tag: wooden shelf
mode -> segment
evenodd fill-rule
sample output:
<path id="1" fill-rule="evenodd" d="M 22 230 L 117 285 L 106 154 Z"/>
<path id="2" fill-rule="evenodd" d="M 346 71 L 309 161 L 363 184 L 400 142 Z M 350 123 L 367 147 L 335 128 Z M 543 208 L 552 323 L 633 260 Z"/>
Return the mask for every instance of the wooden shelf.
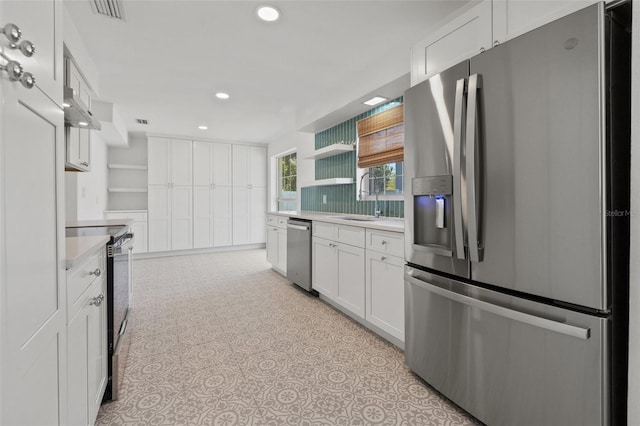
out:
<path id="1" fill-rule="evenodd" d="M 108 187 L 108 192 L 115 193 L 144 193 L 148 192 L 148 188 L 114 188 L 110 187 L 109 189 Z"/>
<path id="2" fill-rule="evenodd" d="M 149 168 L 148 167 L 147 165 L 143 165 L 123 164 L 109 163 L 108 166 L 109 169 L 117 169 L 134 170 L 138 170 L 145 171 Z"/>
<path id="3" fill-rule="evenodd" d="M 355 146 L 351 144 L 338 143 L 316 150 L 313 155 L 306 159 L 314 159 L 316 160 L 338 155 L 348 152 L 352 152 L 355 148 Z"/>
<path id="4" fill-rule="evenodd" d="M 322 186 L 327 185 L 337 185 L 352 184 L 355 182 L 353 178 L 333 178 L 331 179 L 326 179 L 318 180 L 302 185 L 302 187 Z"/>

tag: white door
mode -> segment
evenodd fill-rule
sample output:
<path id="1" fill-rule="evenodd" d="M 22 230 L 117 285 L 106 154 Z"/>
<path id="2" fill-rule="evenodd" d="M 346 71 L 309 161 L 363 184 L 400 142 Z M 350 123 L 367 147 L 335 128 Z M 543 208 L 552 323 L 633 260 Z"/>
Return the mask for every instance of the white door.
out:
<path id="1" fill-rule="evenodd" d="M 209 186 L 193 186 L 193 235 L 194 248 L 204 248 L 213 246 L 213 219 L 212 208 L 214 205 L 212 198 L 213 192 Z M 195 145 L 194 152 L 195 154 Z"/>
<path id="2" fill-rule="evenodd" d="M 148 140 L 148 185 L 166 185 L 170 183 L 169 169 L 170 153 L 170 139 L 151 137 Z"/>
<path id="3" fill-rule="evenodd" d="M 193 230 L 192 207 L 192 186 L 172 186 L 171 191 L 171 250 L 176 250 L 189 249 L 193 248 Z"/>
<path id="4" fill-rule="evenodd" d="M 188 186 L 192 185 L 192 141 L 171 139 L 170 162 L 170 182 L 174 185 Z"/>
<path id="5" fill-rule="evenodd" d="M 335 245 L 332 241 L 314 237 L 312 241 L 312 259 L 313 289 L 325 296 L 333 300 L 337 290 L 337 257 Z"/>
<path id="6" fill-rule="evenodd" d="M 364 249 L 344 244 L 337 244 L 337 289 L 335 301 L 356 315 L 364 319 L 365 295 L 365 256 Z"/>
<path id="7" fill-rule="evenodd" d="M 234 220 L 232 216 L 232 187 L 225 187 L 215 186 L 212 191 L 212 195 L 213 229 L 213 247 L 229 246 L 233 244 L 232 230 Z"/>
<path id="8" fill-rule="evenodd" d="M 8 49 L 6 38 L 0 39 L 0 47 L 5 55 L 22 63 L 26 71 L 33 73 L 38 80 L 38 86 L 28 90 L 18 82 L 10 82 L 5 71 L 0 72 L 0 220 L 0 354 L 0 424 L 38 424 L 55 425 L 66 422 L 66 397 L 58 392 L 64 388 L 66 373 L 66 290 L 64 272 L 64 131 L 62 102 L 62 56 L 61 19 L 62 3 L 58 1 L 43 1 L 35 8 L 31 2 L 17 1 L 0 1 L 2 25 L 12 22 L 23 28 L 23 39 L 30 39 L 38 48 L 36 55 L 29 60 L 18 51 Z"/>
<path id="9" fill-rule="evenodd" d="M 171 249 L 171 207 L 170 190 L 167 185 L 149 185 L 148 190 L 148 229 L 149 233 L 148 238 L 149 252 L 167 251 Z"/>
<path id="10" fill-rule="evenodd" d="M 254 187 L 266 187 L 267 174 L 266 153 L 266 149 L 262 147 L 252 146 L 249 149 L 249 181 L 248 183 Z"/>
<path id="11" fill-rule="evenodd" d="M 212 157 L 213 179 L 212 183 L 218 186 L 232 186 L 232 145 L 221 143 L 212 143 Z"/>

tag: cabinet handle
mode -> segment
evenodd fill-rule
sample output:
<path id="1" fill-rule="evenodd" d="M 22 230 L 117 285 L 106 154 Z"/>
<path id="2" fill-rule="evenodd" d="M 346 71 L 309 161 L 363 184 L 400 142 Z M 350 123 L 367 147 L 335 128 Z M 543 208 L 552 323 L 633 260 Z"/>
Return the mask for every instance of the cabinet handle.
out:
<path id="1" fill-rule="evenodd" d="M 12 43 L 18 42 L 22 36 L 22 32 L 18 26 L 12 23 L 7 23 L 1 30 L 2 34 Z"/>
<path id="2" fill-rule="evenodd" d="M 481 53 L 485 52 L 485 48 L 484 47 L 480 47 L 479 52 Z"/>
<path id="3" fill-rule="evenodd" d="M 248 190 L 249 189 L 252 189 L 252 185 L 247 185 Z"/>
<path id="4" fill-rule="evenodd" d="M 383 246 L 387 244 L 387 241 L 386 240 L 382 240 L 381 242 L 381 246 L 382 244 Z"/>
<path id="5" fill-rule="evenodd" d="M 20 79 L 20 81 L 24 88 L 31 89 L 36 85 L 36 80 L 34 75 L 28 72 L 25 72 Z"/>
<path id="6" fill-rule="evenodd" d="M 85 161 L 80 163 L 82 166 L 88 167 L 89 165 L 89 163 Z"/>
<path id="7" fill-rule="evenodd" d="M 387 258 L 384 256 L 382 256 L 380 260 L 383 262 L 386 261 Z"/>
<path id="8" fill-rule="evenodd" d="M 493 44 L 494 46 L 495 47 L 499 45 L 501 43 L 497 40 L 495 40 Z"/>
<path id="9" fill-rule="evenodd" d="M 9 77 L 9 81 L 16 81 L 20 80 L 24 73 L 24 70 L 22 66 L 18 61 L 8 60 L 7 65 L 0 65 L 0 71 L 6 71 Z"/>
<path id="10" fill-rule="evenodd" d="M 104 300 L 104 295 L 101 293 L 99 296 L 92 298 L 89 300 L 89 305 L 93 305 L 97 307 L 99 307 L 102 303 Z"/>
<path id="11" fill-rule="evenodd" d="M 24 40 L 18 44 L 16 44 L 13 42 L 9 44 L 9 48 L 14 50 L 18 49 L 25 57 L 31 57 L 34 55 L 35 51 L 35 46 L 32 42 L 28 40 Z"/>
<path id="12" fill-rule="evenodd" d="M 98 268 L 96 268 L 95 271 L 89 272 L 89 275 L 96 275 L 94 276 L 99 277 L 101 274 L 101 270 Z"/>

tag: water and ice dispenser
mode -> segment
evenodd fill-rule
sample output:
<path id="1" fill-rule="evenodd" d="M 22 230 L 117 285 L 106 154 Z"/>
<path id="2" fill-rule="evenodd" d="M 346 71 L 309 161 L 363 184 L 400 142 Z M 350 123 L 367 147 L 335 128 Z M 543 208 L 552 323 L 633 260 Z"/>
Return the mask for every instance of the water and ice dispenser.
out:
<path id="1" fill-rule="evenodd" d="M 413 244 L 427 248 L 431 251 L 450 256 L 453 252 L 454 246 L 452 198 L 452 175 L 422 177 L 412 179 L 413 211 L 414 215 Z"/>

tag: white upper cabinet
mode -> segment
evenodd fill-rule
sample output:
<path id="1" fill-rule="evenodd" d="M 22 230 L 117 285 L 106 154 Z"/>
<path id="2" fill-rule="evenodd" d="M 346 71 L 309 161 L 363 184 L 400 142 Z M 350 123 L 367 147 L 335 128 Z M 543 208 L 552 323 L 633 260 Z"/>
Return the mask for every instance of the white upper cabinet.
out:
<path id="1" fill-rule="evenodd" d="M 411 51 L 411 86 L 415 85 L 441 71 L 480 52 L 489 48 L 492 42 L 492 5 L 491 0 L 484 0 L 479 4 L 456 17 L 443 26 L 430 34 L 414 46 Z"/>
<path id="2" fill-rule="evenodd" d="M 544 1 L 502 0 L 493 0 L 493 35 L 494 45 L 497 43 L 502 43 L 517 36 L 590 5 L 596 2 L 595 0 L 566 0 Z"/>
<path id="3" fill-rule="evenodd" d="M 232 186 L 231 161 L 231 155 L 232 145 L 223 143 L 218 143 L 194 141 L 193 146 L 193 184 L 197 186 L 208 186 L 212 185 L 221 186 Z"/>
<path id="4" fill-rule="evenodd" d="M 179 185 L 188 186 L 192 185 L 192 142 L 187 140 L 171 139 L 150 137 L 148 147 L 148 185 Z"/>
<path id="5" fill-rule="evenodd" d="M 233 187 L 266 187 L 266 148 L 257 146 L 233 145 Z"/>
<path id="6" fill-rule="evenodd" d="M 431 33 L 415 45 L 411 51 L 411 86 L 415 85 L 425 80 L 449 67 L 519 35 L 594 3 L 596 0 L 565 0 L 553 1 L 519 0 L 484 0 L 477 5 L 454 17 L 445 20 L 445 24 Z"/>

